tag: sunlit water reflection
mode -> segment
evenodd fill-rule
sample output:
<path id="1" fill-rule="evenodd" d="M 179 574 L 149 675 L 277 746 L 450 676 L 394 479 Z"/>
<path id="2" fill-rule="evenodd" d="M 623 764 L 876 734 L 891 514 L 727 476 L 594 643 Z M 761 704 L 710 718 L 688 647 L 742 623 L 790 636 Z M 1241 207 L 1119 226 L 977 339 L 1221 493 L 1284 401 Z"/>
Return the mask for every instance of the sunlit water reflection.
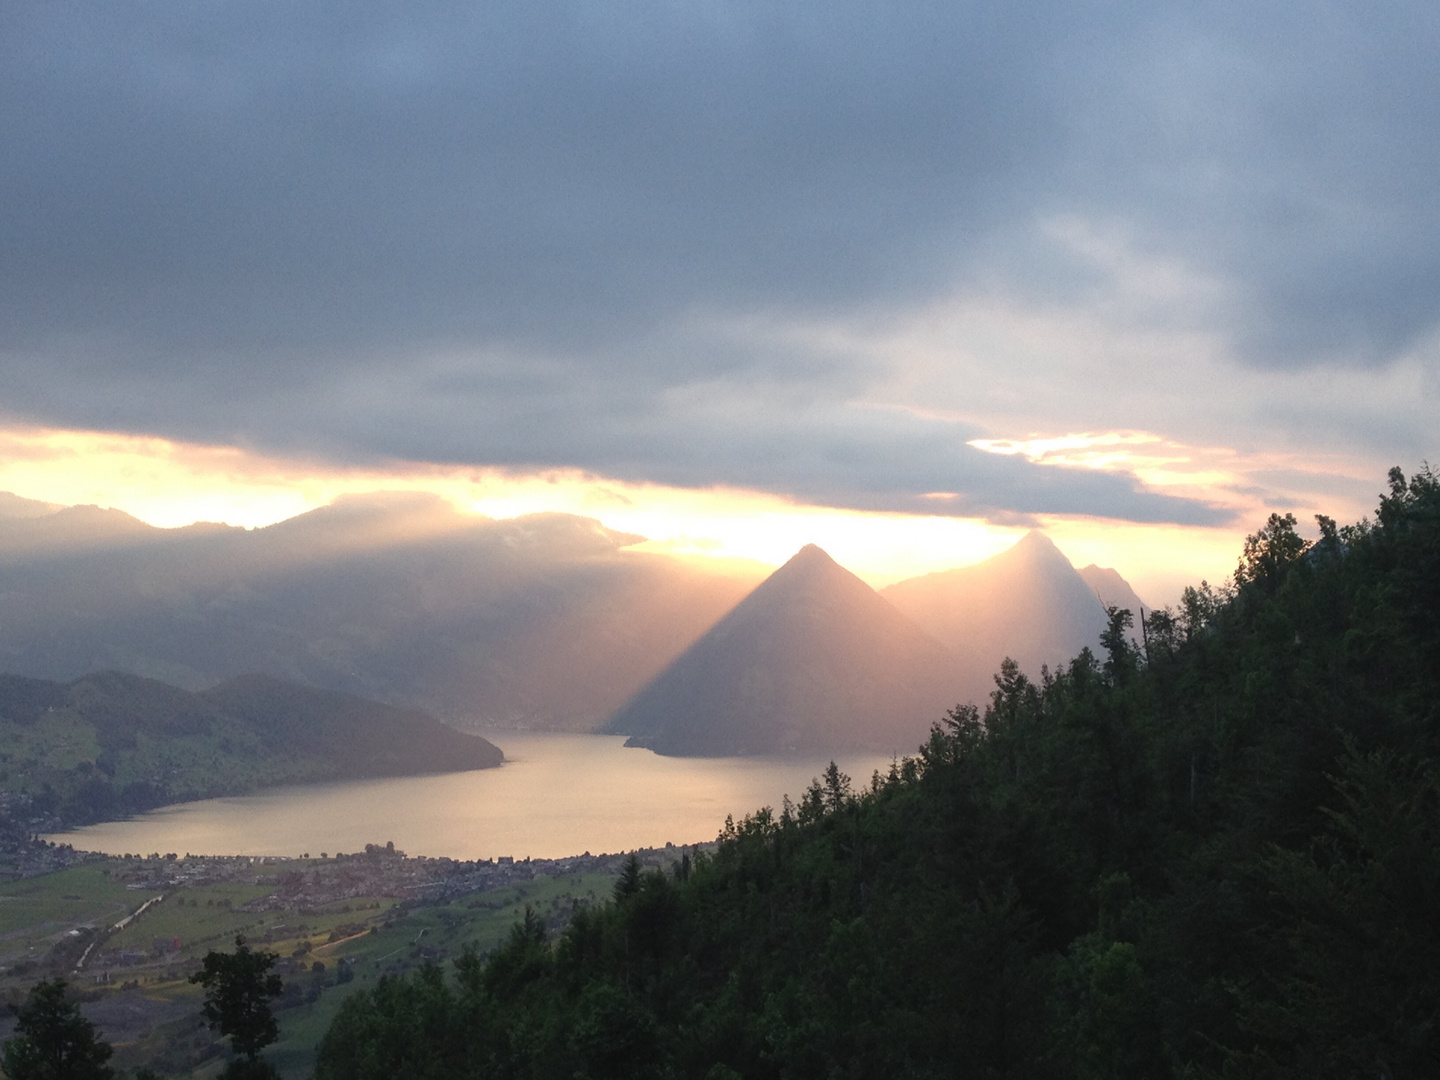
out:
<path id="1" fill-rule="evenodd" d="M 728 813 L 738 818 L 764 805 L 778 808 L 785 793 L 796 800 L 830 758 L 776 759 L 736 758 L 708 759 L 663 757 L 646 750 L 624 748 L 622 736 L 523 734 L 500 732 L 489 736 L 506 753 L 507 763 L 498 769 L 432 776 L 297 786 L 246 796 L 168 806 L 126 821 L 93 825 L 46 838 L 78 848 L 106 852 L 280 855 L 361 850 L 365 844 L 391 842 L 408 853 L 471 859 L 503 856 L 552 858 L 589 851 L 595 853 L 714 840 Z M 858 786 L 868 783 L 873 771 L 889 768 L 889 757 L 857 755 L 836 759 Z"/>

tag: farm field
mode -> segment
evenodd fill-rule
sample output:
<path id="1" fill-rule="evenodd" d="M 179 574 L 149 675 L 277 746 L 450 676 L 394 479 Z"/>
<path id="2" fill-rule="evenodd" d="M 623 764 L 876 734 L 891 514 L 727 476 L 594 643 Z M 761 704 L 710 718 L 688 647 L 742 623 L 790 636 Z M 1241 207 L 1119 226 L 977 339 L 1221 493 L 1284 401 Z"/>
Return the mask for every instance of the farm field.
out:
<path id="1" fill-rule="evenodd" d="M 470 947 L 484 953 L 503 940 L 528 906 L 558 931 L 577 907 L 609 897 L 621 856 L 478 867 L 465 876 L 470 865 L 413 858 L 375 848 L 369 854 L 325 859 L 253 859 L 99 858 L 50 874 L 0 883 L 0 999 L 17 1003 L 40 978 L 64 977 L 84 995 L 84 1010 L 115 1048 L 114 1066 L 126 1070 L 145 1064 L 163 1076 L 205 1078 L 218 1074 L 226 1061 L 223 1046 L 199 1018 L 201 991 L 187 980 L 209 950 L 230 951 L 237 935 L 276 956 L 285 991 L 273 1004 L 282 1035 L 266 1054 L 288 1080 L 309 1076 L 316 1049 L 345 998 L 355 990 L 428 962 L 444 962 Z M 0 1038 L 9 1037 L 14 1019 L 7 1014 L 0 1018 Z M 357 880 L 342 896 L 327 895 L 337 882 Z M 447 895 L 406 899 L 406 892 L 433 892 L 441 886 Z M 646 861 L 665 862 L 671 852 L 649 852 Z"/>

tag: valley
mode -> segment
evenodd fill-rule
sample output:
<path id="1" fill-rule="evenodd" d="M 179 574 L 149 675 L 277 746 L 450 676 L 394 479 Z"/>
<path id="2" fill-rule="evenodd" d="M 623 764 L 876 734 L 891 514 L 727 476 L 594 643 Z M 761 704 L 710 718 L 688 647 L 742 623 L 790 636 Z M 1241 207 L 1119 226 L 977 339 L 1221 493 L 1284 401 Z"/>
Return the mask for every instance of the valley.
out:
<path id="1" fill-rule="evenodd" d="M 314 859 L 175 856 L 85 856 L 66 870 L 0 883 L 0 1002 L 18 1002 L 25 988 L 41 978 L 65 977 L 85 995 L 85 1012 L 117 1048 L 117 1063 L 202 1075 L 222 1060 L 220 1042 L 197 1020 L 200 995 L 185 979 L 207 950 L 229 948 L 236 934 L 278 955 L 285 991 L 275 1004 L 283 1035 L 269 1055 L 287 1078 L 309 1076 L 316 1046 L 345 997 L 385 976 L 401 975 L 426 962 L 444 962 L 469 949 L 491 950 L 528 908 L 558 930 L 576 908 L 607 899 L 626 857 L 620 854 L 548 859 L 463 861 L 406 857 L 392 845 L 370 844 L 356 854 Z M 674 848 L 640 852 L 646 866 L 667 867 L 683 854 Z M 12 1017 L 0 1016 L 0 1039 L 10 1035 Z"/>

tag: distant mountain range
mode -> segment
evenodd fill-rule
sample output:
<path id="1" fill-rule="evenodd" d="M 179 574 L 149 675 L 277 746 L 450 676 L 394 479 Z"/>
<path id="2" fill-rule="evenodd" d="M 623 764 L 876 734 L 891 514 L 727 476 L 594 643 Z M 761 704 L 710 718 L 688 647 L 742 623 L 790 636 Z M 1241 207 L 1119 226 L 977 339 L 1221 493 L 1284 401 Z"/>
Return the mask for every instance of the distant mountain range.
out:
<path id="1" fill-rule="evenodd" d="M 240 676 L 198 694 L 127 673 L 105 672 L 65 683 L 15 676 L 0 676 L 0 792 L 27 792 L 38 810 L 74 824 L 107 819 L 168 803 L 247 792 L 278 784 L 458 771 L 499 766 L 503 753 L 484 738 L 454 730 L 417 709 L 389 706 L 338 692 L 312 689 L 261 675 Z"/>
<path id="2" fill-rule="evenodd" d="M 615 532 L 590 519 L 555 513 L 495 521 L 461 512 L 436 497 L 391 494 L 351 498 L 266 528 L 247 530 L 211 524 L 159 530 L 117 511 L 86 507 L 54 508 L 13 498 L 0 504 L 0 670 L 65 681 L 95 670 L 122 669 L 197 691 L 244 672 L 260 671 L 300 683 L 423 708 L 453 723 L 590 732 L 761 581 L 770 569 L 758 563 L 627 551 L 640 537 Z"/>
<path id="3" fill-rule="evenodd" d="M 156 529 L 118 511 L 46 504 L 0 494 L 0 670 L 65 682 L 104 669 L 126 671 L 199 692 L 247 671 L 424 710 L 458 726 L 624 732 L 636 743 L 672 753 L 768 753 L 776 750 L 860 746 L 909 752 L 947 707 L 988 697 L 1000 659 L 1010 655 L 1033 675 L 1099 643 L 1106 602 L 1139 609 L 1139 600 L 1116 572 L 1092 566 L 1079 573 L 1047 538 L 1035 532 L 987 562 L 899 582 L 878 594 L 813 547 L 770 576 L 762 564 L 631 550 L 642 539 L 579 516 L 546 513 L 499 521 L 462 513 L 435 496 L 391 493 L 349 498 L 269 527 L 251 530 L 204 523 L 178 529 Z"/>

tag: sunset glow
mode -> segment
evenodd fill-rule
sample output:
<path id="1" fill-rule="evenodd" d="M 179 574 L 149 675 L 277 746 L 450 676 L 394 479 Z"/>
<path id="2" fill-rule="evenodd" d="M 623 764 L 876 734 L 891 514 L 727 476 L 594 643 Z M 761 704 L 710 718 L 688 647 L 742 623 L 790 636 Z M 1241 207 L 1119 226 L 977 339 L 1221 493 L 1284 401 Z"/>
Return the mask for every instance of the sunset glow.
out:
<path id="1" fill-rule="evenodd" d="M 462 509 L 500 519 L 545 511 L 591 516 L 613 528 L 648 538 L 635 549 L 754 560 L 777 566 L 806 543 L 816 543 L 876 587 L 915 575 L 977 562 L 1001 551 L 1031 527 L 1043 527 L 1079 567 L 1091 562 L 1119 568 L 1145 598 L 1164 603 L 1204 576 L 1219 581 L 1232 568 L 1246 524 L 1224 529 L 1142 525 L 1089 518 L 1054 516 L 1014 525 L 967 518 L 860 512 L 809 506 L 764 493 L 730 488 L 696 489 L 630 484 L 576 470 L 529 472 L 400 463 L 364 468 L 338 468 L 318 462 L 263 455 L 232 447 L 187 443 L 152 437 L 15 426 L 0 432 L 0 490 L 59 505 L 88 504 L 117 508 L 160 528 L 211 520 L 254 529 L 328 504 L 343 495 L 385 490 L 438 493 Z M 984 444 L 990 452 L 1022 453 L 1058 467 L 1130 467 L 1148 472 L 1158 460 L 1181 461 L 1181 453 L 1153 436 L 1128 433 Z M 1219 498 L 1234 472 L 1176 472 L 1188 488 Z"/>
<path id="2" fill-rule="evenodd" d="M 99 21 L 40 6 L 6 29 L 6 164 L 0 306 L 0 488 L 49 503 L 110 505 L 161 527 L 205 519 L 261 527 L 362 491 L 429 491 L 480 515 L 573 512 L 646 537 L 649 549 L 777 562 L 812 541 L 875 584 L 984 559 L 1032 528 L 1045 528 L 1075 562 L 1113 566 L 1156 601 L 1231 572 L 1243 539 L 1274 512 L 1351 521 L 1371 512 L 1390 466 L 1411 470 L 1440 454 L 1440 322 L 1435 273 L 1430 38 L 1406 9 L 1357 23 L 1336 11 L 1295 37 L 1209 10 L 1071 10 L 1040 21 L 1010 8 L 978 21 L 945 8 L 777 10 L 686 5 L 612 12 L 598 22 L 564 8 L 428 8 L 397 29 L 381 11 L 356 10 L 344 35 L 304 2 L 209 20 L 167 4 L 126 7 L 123 43 Z"/>
<path id="3" fill-rule="evenodd" d="M 7 3 L 0 22 L 0 876 L 6 1075 L 73 1041 L 97 1075 L 312 1075 L 322 1080 L 508 1075 L 1186 1076 L 1427 1075 L 1437 1059 L 1434 891 L 1391 885 L 1440 880 L 1436 624 L 1440 505 L 1440 4 L 821 3 L 81 3 Z"/>

